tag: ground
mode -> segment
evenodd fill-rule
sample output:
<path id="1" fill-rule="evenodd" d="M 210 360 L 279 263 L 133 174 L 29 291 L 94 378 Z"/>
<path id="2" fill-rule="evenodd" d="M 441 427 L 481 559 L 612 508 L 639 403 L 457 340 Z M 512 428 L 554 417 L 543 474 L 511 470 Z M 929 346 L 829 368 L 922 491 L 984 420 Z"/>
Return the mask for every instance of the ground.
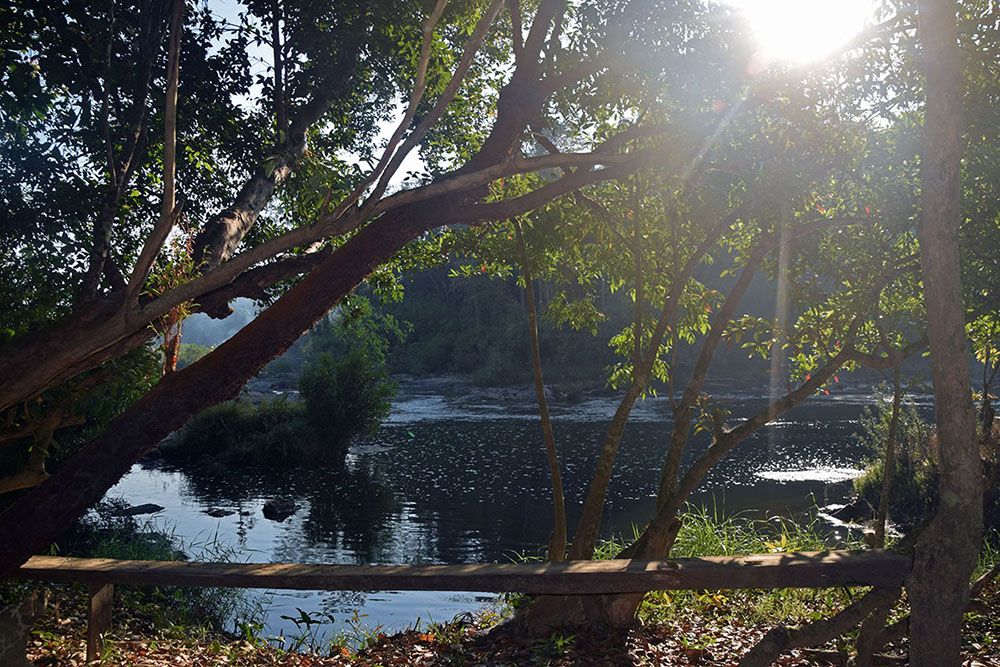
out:
<path id="1" fill-rule="evenodd" d="M 150 618 L 118 610 L 114 629 L 105 649 L 103 664 L 114 665 L 198 667 L 221 665 L 278 665 L 294 667 L 363 665 L 367 666 L 522 665 L 571 666 L 696 665 L 708 667 L 735 665 L 742 654 L 770 627 L 764 624 L 748 625 L 733 620 L 732 614 L 683 614 L 668 622 L 650 622 L 627 632 L 590 632 L 552 636 L 543 642 L 514 639 L 492 640 L 484 630 L 490 619 L 468 617 L 421 631 L 369 636 L 357 651 L 340 644 L 329 647 L 321 654 L 283 651 L 259 639 L 241 639 L 211 631 L 194 631 L 183 626 L 154 627 Z M 36 665 L 71 666 L 84 665 L 84 608 L 82 595 L 72 595 L 64 588 L 55 590 L 57 601 L 39 623 L 29 646 L 29 657 Z M 995 586 L 988 597 L 989 615 L 969 615 L 966 667 L 1000 667 L 1000 647 L 996 642 L 1000 593 Z M 776 665 L 793 666 L 844 664 L 834 659 L 837 646 L 831 644 L 819 651 L 787 653 Z M 906 664 L 902 657 L 882 664 Z"/>

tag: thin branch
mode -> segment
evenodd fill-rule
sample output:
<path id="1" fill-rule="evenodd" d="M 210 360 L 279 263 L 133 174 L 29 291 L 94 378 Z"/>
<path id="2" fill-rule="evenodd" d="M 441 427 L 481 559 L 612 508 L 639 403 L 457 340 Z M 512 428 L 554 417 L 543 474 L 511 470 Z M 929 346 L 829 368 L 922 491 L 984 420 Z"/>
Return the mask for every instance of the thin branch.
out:
<path id="1" fill-rule="evenodd" d="M 168 51 L 167 78 L 164 119 L 163 178 L 163 193 L 160 216 L 151 234 L 146 240 L 126 288 L 126 304 L 131 304 L 138 294 L 157 255 L 179 216 L 180 211 L 176 204 L 176 127 L 179 75 L 179 66 L 184 4 L 183 0 L 174 0 L 170 20 L 170 35 Z"/>
<path id="2" fill-rule="evenodd" d="M 109 12 L 108 39 L 105 54 L 102 91 L 101 126 L 101 131 L 105 142 L 110 182 L 111 187 L 117 188 L 119 177 L 118 168 L 110 133 L 110 106 L 111 86 L 109 80 L 110 66 L 112 58 L 115 29 L 115 0 L 109 0 Z"/>
<path id="3" fill-rule="evenodd" d="M 276 131 L 276 143 L 281 144 L 286 140 L 287 126 L 287 112 L 284 81 L 284 54 L 281 39 L 280 23 L 281 19 L 281 0 L 272 0 L 271 7 L 271 42 L 274 65 L 274 74 L 273 91 Z"/>
<path id="4" fill-rule="evenodd" d="M 565 499 L 557 450 L 545 390 L 543 372 L 540 355 L 537 308 L 534 293 L 534 285 L 531 273 L 530 262 L 521 226 L 517 219 L 513 220 L 525 291 L 525 300 L 528 316 L 531 359 L 535 391 L 547 460 L 550 471 L 553 499 L 553 529 L 548 546 L 548 560 L 556 562 L 564 560 L 567 540 L 567 521 L 565 507 Z"/>
<path id="5" fill-rule="evenodd" d="M 338 218 L 359 200 L 366 190 L 388 167 L 403 133 L 410 127 L 426 88 L 426 74 L 429 63 L 433 41 L 434 30 L 442 15 L 448 0 L 437 0 L 434 9 L 422 25 L 422 40 L 414 84 L 409 97 L 408 105 L 401 120 L 391 136 L 375 169 L 342 201 L 338 205 L 332 214 L 334 218 Z"/>
<path id="6" fill-rule="evenodd" d="M 510 12 L 512 35 L 512 44 L 515 61 L 520 59 L 523 48 L 523 24 L 520 4 L 520 0 L 510 0 L 508 7 Z"/>
<path id="7" fill-rule="evenodd" d="M 430 111 L 406 139 L 394 155 L 380 177 L 374 190 L 361 207 L 363 213 L 367 213 L 373 208 L 387 188 L 390 180 L 411 150 L 418 145 L 443 115 L 457 93 L 474 59 L 502 5 L 504 0 L 493 0 L 479 21 L 464 49 L 456 69 L 442 94 Z"/>
<path id="8" fill-rule="evenodd" d="M 575 173 L 519 198 L 501 201 L 519 214 L 537 207 L 583 185 L 613 178 L 622 173 L 629 173 L 657 153 L 651 150 L 638 157 L 634 155 L 608 155 L 599 150 L 591 153 L 526 158 L 516 157 L 476 172 L 458 174 L 444 180 L 387 197 L 376 204 L 371 215 L 383 214 L 403 207 L 476 187 L 508 175 L 573 164 L 608 164 L 601 170 Z M 339 219 L 324 216 L 312 224 L 296 228 L 239 254 L 189 282 L 179 286 L 127 314 L 130 319 L 151 321 L 159 318 L 179 303 L 197 299 L 200 295 L 223 286 L 254 266 L 293 248 L 307 246 L 321 239 L 341 236 L 357 229 L 366 221 L 360 212 L 356 210 Z M 441 217 L 440 226 L 462 222 L 481 222 L 487 210 L 474 206 L 455 210 L 447 218 Z M 501 219 L 506 216 L 493 216 L 491 220 Z"/>
<path id="9" fill-rule="evenodd" d="M 882 486 L 876 519 L 874 543 L 875 548 L 885 548 L 886 527 L 895 468 L 895 454 L 902 390 L 900 365 L 898 363 L 893 370 L 893 396 L 890 421 L 885 446 L 882 473 Z"/>

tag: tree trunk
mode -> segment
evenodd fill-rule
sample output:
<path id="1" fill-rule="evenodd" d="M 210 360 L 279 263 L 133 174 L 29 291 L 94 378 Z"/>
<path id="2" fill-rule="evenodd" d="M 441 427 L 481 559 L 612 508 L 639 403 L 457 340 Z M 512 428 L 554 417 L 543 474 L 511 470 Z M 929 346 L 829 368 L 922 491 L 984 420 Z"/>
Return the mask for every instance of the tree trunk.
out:
<path id="1" fill-rule="evenodd" d="M 889 426 L 884 450 L 882 485 L 875 525 L 874 547 L 879 549 L 884 548 L 887 520 L 892 488 L 892 480 L 895 473 L 896 446 L 901 398 L 901 367 L 897 364 L 894 369 L 894 392 Z"/>
<path id="2" fill-rule="evenodd" d="M 53 537 L 65 529 L 128 471 L 133 462 L 200 410 L 236 395 L 246 380 L 284 350 L 377 267 L 418 234 L 435 226 L 437 209 L 411 210 L 409 215 L 385 224 L 367 226 L 274 304 L 224 344 L 194 364 L 163 378 L 161 382 L 109 425 L 105 432 L 78 452 L 57 474 L 19 499 L 0 515 L 0 532 L 5 538 L 0 544 L 0 581 L 10 576 L 22 562 L 45 547 Z"/>
<path id="3" fill-rule="evenodd" d="M 283 351 L 380 265 L 421 234 L 442 225 L 441 210 L 460 211 L 489 192 L 486 186 L 397 209 L 361 229 L 272 305 L 228 341 L 192 365 L 166 377 L 67 462 L 57 474 L 16 501 L 0 515 L 0 580 L 10 577 L 23 562 L 43 548 L 95 502 L 129 470 L 133 462 L 201 410 L 236 395 L 246 380 Z M 518 68 L 499 95 L 496 124 L 480 151 L 458 173 L 476 171 L 503 158 L 535 118 L 547 95 L 537 78 L 537 67 Z M 533 30 L 546 30 L 561 3 L 547 0 L 540 7 Z M 14 365 L 29 372 L 31 360 L 15 352 L 8 357 Z M 58 343 L 52 337 L 67 336 L 67 324 L 43 334 L 49 344 Z M 88 322 L 99 321 L 102 313 L 92 312 L 85 317 Z M 111 302 L 110 315 L 119 312 Z"/>
<path id="4" fill-rule="evenodd" d="M 613 595 L 545 595 L 536 597 L 529 603 L 521 607 L 513 617 L 496 628 L 496 634 L 503 635 L 508 633 L 522 637 L 547 637 L 553 632 L 596 625 L 606 627 L 623 628 L 635 625 L 636 611 L 644 598 L 644 592 Z M 668 530 L 658 533 L 658 542 L 649 549 L 658 553 L 669 553 L 681 525 L 679 520 L 675 520 Z M 627 549 L 618 558 L 631 558 L 634 552 Z"/>
<path id="5" fill-rule="evenodd" d="M 574 535 L 570 558 L 577 560 L 586 560 L 592 558 L 596 543 L 608 487 L 611 479 L 624 431 L 633 407 L 642 392 L 643 386 L 633 381 L 624 395 L 606 432 L 600 454 Z"/>
<path id="6" fill-rule="evenodd" d="M 533 281 L 531 277 L 529 260 L 520 223 L 514 220 L 514 224 L 525 286 L 523 295 L 525 300 L 528 316 L 531 358 L 535 390 L 552 487 L 553 515 L 553 529 L 548 545 L 547 556 L 550 561 L 561 561 L 565 559 L 567 538 L 567 522 L 565 510 L 565 498 L 554 434 L 546 398 L 542 365 L 541 365 L 536 306 Z"/>
<path id="7" fill-rule="evenodd" d="M 962 619 L 968 596 L 968 582 L 976 563 L 982 532 L 982 468 L 976 444 L 966 342 L 958 241 L 961 218 L 961 185 L 963 73 L 957 42 L 956 3 L 950 1 L 918 0 L 918 32 L 922 42 L 926 82 L 925 144 L 921 162 L 922 210 L 918 231 L 935 401 L 935 416 L 939 441 L 939 505 L 934 516 L 917 541 L 914 568 L 906 586 L 912 610 L 910 630 L 910 663 L 913 667 L 960 665 Z"/>

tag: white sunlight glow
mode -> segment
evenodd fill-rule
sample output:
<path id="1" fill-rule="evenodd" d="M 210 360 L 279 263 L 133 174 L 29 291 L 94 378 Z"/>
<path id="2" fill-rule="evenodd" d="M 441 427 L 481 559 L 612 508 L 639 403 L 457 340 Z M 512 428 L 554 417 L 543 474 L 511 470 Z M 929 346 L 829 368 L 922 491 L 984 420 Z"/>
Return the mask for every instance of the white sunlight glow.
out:
<path id="1" fill-rule="evenodd" d="M 758 58 L 763 66 L 775 62 L 801 64 L 821 59 L 844 45 L 865 28 L 866 24 L 874 15 L 873 0 L 730 0 L 731 4 L 747 21 L 758 51 Z"/>

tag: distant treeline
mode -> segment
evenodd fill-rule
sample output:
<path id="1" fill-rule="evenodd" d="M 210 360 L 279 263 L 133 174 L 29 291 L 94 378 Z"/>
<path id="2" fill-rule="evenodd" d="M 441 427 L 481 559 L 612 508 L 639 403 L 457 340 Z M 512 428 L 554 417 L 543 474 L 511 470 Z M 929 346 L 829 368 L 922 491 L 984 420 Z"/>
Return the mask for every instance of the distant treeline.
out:
<path id="1" fill-rule="evenodd" d="M 405 295 L 400 302 L 384 303 L 371 296 L 375 311 L 395 319 L 405 337 L 392 341 L 388 356 L 389 370 L 395 374 L 420 375 L 463 374 L 482 386 L 501 386 L 531 382 L 528 324 L 523 288 L 514 279 L 460 278 L 449 276 L 450 268 L 445 266 L 412 273 L 404 277 Z M 547 382 L 563 385 L 604 385 L 608 367 L 618 360 L 607 342 L 630 324 L 634 306 L 628 294 L 604 289 L 597 294 L 598 306 L 605 316 L 594 332 L 557 325 L 545 315 L 546 306 L 554 299 L 554 290 L 543 281 L 534 285 L 541 315 L 539 326 L 541 354 Z M 745 383 L 764 382 L 768 364 L 736 348 L 722 352 L 717 364 L 727 379 Z M 303 363 L 303 351 L 311 334 L 307 333 L 295 346 L 267 367 L 261 377 L 275 381 L 285 377 L 290 386 Z M 762 279 L 745 299 L 749 310 L 762 315 L 773 311 L 773 286 Z M 682 344 L 677 352 L 681 373 L 690 367 L 696 350 Z"/>
<path id="2" fill-rule="evenodd" d="M 447 265 L 404 275 L 405 295 L 401 301 L 385 303 L 368 294 L 376 314 L 393 318 L 403 333 L 402 341 L 392 335 L 387 358 L 390 373 L 422 376 L 458 373 L 485 387 L 530 383 L 528 324 L 523 288 L 513 279 L 453 277 Z M 556 325 L 544 312 L 555 296 L 552 286 L 537 280 L 535 289 L 541 315 L 540 326 L 541 355 L 547 383 L 572 386 L 602 386 L 607 378 L 607 368 L 618 360 L 608 344 L 610 338 L 630 325 L 634 307 L 630 297 L 625 291 L 613 292 L 606 288 L 598 292 L 598 306 L 605 316 L 595 333 Z M 710 377 L 719 382 L 763 390 L 767 388 L 768 361 L 750 357 L 743 349 L 723 346 L 713 364 Z M 260 378 L 293 390 L 305 360 L 304 353 L 313 329 L 263 371 Z M 216 323 L 199 321 L 186 331 L 180 366 L 191 362 L 222 340 Z M 773 316 L 775 284 L 765 277 L 758 277 L 743 300 L 744 312 L 767 317 Z M 678 373 L 686 377 L 698 349 L 682 343 L 677 349 Z M 234 319 L 242 323 L 252 318 L 250 302 L 235 304 L 237 312 Z M 714 288 L 726 287 L 717 277 L 707 280 Z"/>

